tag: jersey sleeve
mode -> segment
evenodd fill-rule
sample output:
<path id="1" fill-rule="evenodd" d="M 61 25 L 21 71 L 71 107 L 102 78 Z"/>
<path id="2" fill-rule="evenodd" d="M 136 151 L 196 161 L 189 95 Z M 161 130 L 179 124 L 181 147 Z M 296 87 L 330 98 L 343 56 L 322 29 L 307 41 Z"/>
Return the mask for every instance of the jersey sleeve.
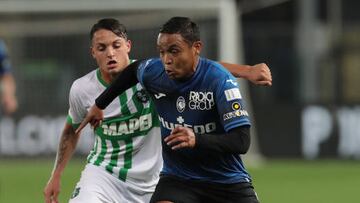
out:
<path id="1" fill-rule="evenodd" d="M 83 99 L 82 93 L 78 86 L 76 84 L 74 82 L 70 90 L 69 97 L 69 108 L 67 120 L 67 123 L 72 125 L 74 128 L 75 129 L 77 128 L 85 117 L 87 112 L 86 108 L 81 99 L 82 97 Z"/>
<path id="2" fill-rule="evenodd" d="M 2 75 L 6 73 L 10 72 L 11 66 L 7 51 L 6 47 L 3 41 L 0 40 L 0 75 Z"/>
<path id="3" fill-rule="evenodd" d="M 138 80 L 142 86 L 146 89 L 147 85 L 146 86 L 147 81 L 151 80 L 151 74 L 154 73 L 150 71 L 151 67 L 157 60 L 153 58 L 152 59 L 144 60 L 138 67 L 137 76 Z"/>
<path id="4" fill-rule="evenodd" d="M 236 79 L 232 75 L 228 74 L 224 74 L 218 81 L 216 93 L 216 103 L 221 122 L 226 132 L 227 132 L 236 127 L 247 125 L 251 126 L 248 114 L 244 106 L 245 103 L 240 92 L 239 85 Z"/>

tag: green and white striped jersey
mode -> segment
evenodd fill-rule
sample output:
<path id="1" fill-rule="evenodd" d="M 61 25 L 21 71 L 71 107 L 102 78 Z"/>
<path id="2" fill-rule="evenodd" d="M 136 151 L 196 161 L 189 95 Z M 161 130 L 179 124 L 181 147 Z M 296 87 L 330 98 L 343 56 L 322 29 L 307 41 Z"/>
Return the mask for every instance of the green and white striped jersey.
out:
<path id="1" fill-rule="evenodd" d="M 153 103 L 139 83 L 131 88 L 130 88 L 111 103 L 104 111 L 104 119 L 101 125 L 94 130 L 95 140 L 94 146 L 87 159 L 88 163 L 98 166 L 102 168 L 123 181 L 128 182 L 148 190 L 153 190 L 158 180 L 159 173 L 162 167 L 160 132 L 158 117 Z M 102 80 L 101 74 L 99 68 L 78 79 L 73 83 L 70 91 L 69 102 L 70 107 L 69 112 L 68 121 L 76 128 L 85 117 L 88 110 L 94 103 L 97 96 L 104 91 L 108 84 Z"/>

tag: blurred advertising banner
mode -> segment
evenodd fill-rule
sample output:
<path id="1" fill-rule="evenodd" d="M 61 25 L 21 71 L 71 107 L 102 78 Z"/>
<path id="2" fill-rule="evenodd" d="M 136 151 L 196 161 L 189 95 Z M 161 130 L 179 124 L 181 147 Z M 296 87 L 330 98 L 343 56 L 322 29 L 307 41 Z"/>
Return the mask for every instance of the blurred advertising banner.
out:
<path id="1" fill-rule="evenodd" d="M 337 106 L 331 105 L 305 105 L 273 104 L 271 105 L 262 106 L 258 105 L 254 110 L 258 135 L 259 148 L 261 153 L 266 157 L 271 158 L 293 158 L 316 159 L 330 158 L 353 159 L 360 159 L 360 106 L 352 105 Z"/>
<path id="2" fill-rule="evenodd" d="M 33 115 L 29 115 L 22 118 L 17 122 L 11 118 L 5 117 L 0 120 L 0 156 L 35 156 L 55 154 L 57 150 L 59 141 L 64 124 L 66 120 L 66 116 L 52 117 L 41 117 Z M 87 127 L 83 132 L 77 147 L 76 153 L 81 154 L 88 154 L 93 145 L 93 137 L 90 132 L 91 128 Z"/>
<path id="3" fill-rule="evenodd" d="M 321 155 L 321 151 L 331 150 L 336 152 L 336 155 L 343 158 L 351 158 L 360 159 L 360 106 L 351 107 L 329 108 L 322 106 L 306 106 L 302 112 L 302 150 L 304 158 L 312 159 L 317 158 Z M 332 139 L 336 139 L 336 146 L 331 147 L 330 143 Z"/>
<path id="4" fill-rule="evenodd" d="M 301 158 L 310 159 L 331 158 L 360 159 L 360 106 L 355 106 L 331 107 L 324 105 L 310 105 L 302 107 L 279 105 L 272 108 L 261 108 L 259 107 L 255 109 L 255 116 L 257 127 L 260 152 L 266 157 L 273 158 Z M 27 115 L 15 121 L 13 118 L 3 117 L 0 121 L 0 156 L 41 156 L 52 155 L 56 153 L 60 137 L 66 117 L 62 116 L 55 117 L 45 116 Z M 83 131 L 75 153 L 87 155 L 93 146 L 93 138 L 90 127 L 89 126 Z"/>

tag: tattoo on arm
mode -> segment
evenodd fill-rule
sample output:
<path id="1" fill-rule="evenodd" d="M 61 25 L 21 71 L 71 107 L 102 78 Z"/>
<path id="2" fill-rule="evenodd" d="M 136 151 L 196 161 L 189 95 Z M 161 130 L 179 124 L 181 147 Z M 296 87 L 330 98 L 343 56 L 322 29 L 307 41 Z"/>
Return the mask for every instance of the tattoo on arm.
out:
<path id="1" fill-rule="evenodd" d="M 59 146 L 59 150 L 57 156 L 57 161 L 56 165 L 58 166 L 62 163 L 64 158 L 64 154 L 65 154 L 69 146 L 67 145 L 69 145 L 68 141 L 70 140 L 70 135 L 68 133 L 64 133 L 62 137 L 61 136 L 61 140 Z"/>
<path id="2" fill-rule="evenodd" d="M 67 162 L 70 157 L 75 149 L 77 143 L 78 137 L 76 137 L 76 136 L 73 129 L 72 128 L 70 129 L 66 127 L 65 128 L 61 137 L 57 154 L 56 158 L 55 169 L 54 167 L 55 170 L 61 166 L 65 162 Z"/>

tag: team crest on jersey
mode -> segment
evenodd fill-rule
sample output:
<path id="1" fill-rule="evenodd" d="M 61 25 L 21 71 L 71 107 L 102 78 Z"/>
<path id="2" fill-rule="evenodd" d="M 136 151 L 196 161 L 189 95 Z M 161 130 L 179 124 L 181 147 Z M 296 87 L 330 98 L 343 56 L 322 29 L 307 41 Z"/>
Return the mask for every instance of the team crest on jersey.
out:
<path id="1" fill-rule="evenodd" d="M 143 90 L 139 90 L 135 92 L 135 95 L 137 99 L 138 100 L 143 103 L 145 103 L 149 101 L 149 97 L 146 92 L 146 91 L 142 89 Z"/>
<path id="2" fill-rule="evenodd" d="M 180 98 L 179 96 L 176 102 L 176 107 L 178 111 L 179 112 L 181 113 L 185 110 L 186 104 L 184 97 L 180 96 Z"/>
<path id="3" fill-rule="evenodd" d="M 73 192 L 71 196 L 71 200 L 72 199 L 79 195 L 80 191 L 80 187 L 76 187 Z"/>

